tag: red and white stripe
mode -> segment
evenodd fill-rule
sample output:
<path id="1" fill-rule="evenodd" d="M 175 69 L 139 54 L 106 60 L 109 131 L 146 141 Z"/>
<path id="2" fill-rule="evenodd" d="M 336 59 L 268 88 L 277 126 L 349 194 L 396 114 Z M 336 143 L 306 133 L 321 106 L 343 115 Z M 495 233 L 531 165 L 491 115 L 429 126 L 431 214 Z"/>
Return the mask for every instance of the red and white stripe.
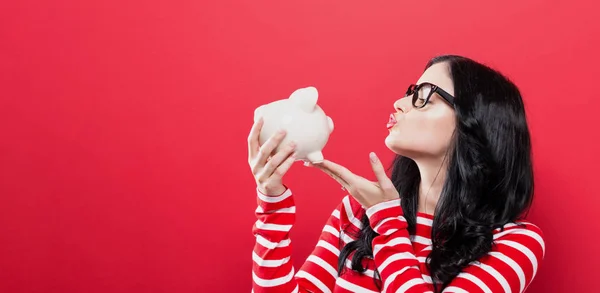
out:
<path id="1" fill-rule="evenodd" d="M 272 197 L 258 193 L 257 220 L 253 228 L 256 241 L 252 255 L 253 263 L 253 293 L 274 292 L 412 292 L 421 293 L 433 291 L 432 281 L 425 264 L 426 258 L 431 250 L 431 235 L 432 216 L 418 213 L 416 235 L 408 234 L 399 199 L 378 204 L 365 210 L 351 196 L 346 196 L 327 220 L 314 250 L 297 272 L 293 268 L 292 253 L 292 243 L 288 235 L 295 221 L 295 207 L 292 194 L 289 189 L 281 195 Z M 494 231 L 494 247 L 486 256 L 472 263 L 459 274 L 443 292 L 524 292 L 534 277 L 545 254 L 545 246 L 541 229 L 528 222 L 506 224 L 503 231 L 499 229 Z M 379 235 L 373 241 L 374 258 L 365 260 L 363 264 L 367 269 L 363 274 L 352 271 L 349 259 L 345 261 L 346 269 L 343 274 L 338 275 L 337 268 L 340 251 L 345 244 L 354 240 L 355 234 L 340 231 L 342 226 L 357 232 L 362 226 L 360 219 L 365 212 L 369 218 L 371 226 Z M 376 269 L 379 274 L 382 291 L 376 286 Z"/>

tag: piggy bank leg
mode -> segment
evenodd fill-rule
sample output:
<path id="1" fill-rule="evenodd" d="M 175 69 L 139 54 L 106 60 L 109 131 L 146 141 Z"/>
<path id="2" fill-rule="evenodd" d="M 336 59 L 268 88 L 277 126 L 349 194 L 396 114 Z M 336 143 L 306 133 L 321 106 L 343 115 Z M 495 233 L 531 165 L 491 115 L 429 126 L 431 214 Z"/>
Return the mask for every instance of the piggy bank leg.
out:
<path id="1" fill-rule="evenodd" d="M 323 155 L 321 151 L 314 151 L 316 152 L 309 153 L 307 156 L 308 161 L 314 164 L 323 162 L 324 158 Z"/>

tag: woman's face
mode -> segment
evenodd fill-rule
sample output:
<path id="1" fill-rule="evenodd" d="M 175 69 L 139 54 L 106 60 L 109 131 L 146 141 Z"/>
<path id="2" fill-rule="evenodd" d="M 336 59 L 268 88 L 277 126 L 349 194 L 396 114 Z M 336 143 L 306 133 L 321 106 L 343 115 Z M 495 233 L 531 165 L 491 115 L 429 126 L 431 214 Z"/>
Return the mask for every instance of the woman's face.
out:
<path id="1" fill-rule="evenodd" d="M 443 157 L 450 143 L 456 122 L 454 108 L 437 93 L 433 93 L 427 104 L 422 108 L 414 108 L 412 102 L 412 95 L 397 100 L 393 105 L 396 112 L 392 114 L 397 122 L 389 129 L 389 134 L 385 140 L 386 146 L 397 154 L 414 159 L 426 157 Z M 417 85 L 426 82 L 436 85 L 450 94 L 454 95 L 453 83 L 450 77 L 448 65 L 444 63 L 437 63 L 428 68 L 418 80 Z M 419 91 L 419 97 L 424 96 Z"/>

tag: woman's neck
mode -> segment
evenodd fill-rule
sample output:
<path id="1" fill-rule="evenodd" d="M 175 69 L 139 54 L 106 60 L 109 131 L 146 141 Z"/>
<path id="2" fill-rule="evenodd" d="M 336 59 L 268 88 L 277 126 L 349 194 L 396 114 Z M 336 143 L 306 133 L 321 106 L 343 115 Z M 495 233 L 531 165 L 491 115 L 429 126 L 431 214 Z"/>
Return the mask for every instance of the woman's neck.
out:
<path id="1" fill-rule="evenodd" d="M 419 185 L 418 196 L 418 212 L 434 215 L 436 206 L 440 196 L 446 177 L 447 164 L 445 164 L 446 160 L 440 158 L 435 160 L 423 160 L 415 161 L 420 171 L 421 181 Z"/>

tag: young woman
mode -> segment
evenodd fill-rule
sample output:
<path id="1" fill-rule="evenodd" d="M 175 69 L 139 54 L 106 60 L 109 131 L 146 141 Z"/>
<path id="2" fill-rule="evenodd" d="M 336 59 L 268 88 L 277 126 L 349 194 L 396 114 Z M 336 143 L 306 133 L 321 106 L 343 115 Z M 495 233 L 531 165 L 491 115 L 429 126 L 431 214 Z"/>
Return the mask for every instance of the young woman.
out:
<path id="1" fill-rule="evenodd" d="M 296 274 L 291 258 L 292 248 L 289 233 L 296 217 L 292 191 L 282 184 L 282 177 L 295 160 L 293 143 L 272 155 L 286 133 L 276 134 L 260 147 L 258 137 L 262 121 L 255 122 L 249 134 L 249 163 L 257 183 L 258 206 L 256 213 L 258 219 L 253 228 L 256 242 L 253 253 L 253 292 L 523 292 L 533 280 L 545 252 L 543 234 L 535 225 L 521 220 L 533 200 L 533 176 L 530 139 L 522 98 L 517 87 L 497 71 L 464 57 L 456 56 L 439 56 L 430 61 L 417 83 L 409 87 L 405 96 L 394 103 L 395 112 L 390 117 L 389 134 L 385 140 L 387 147 L 397 154 L 390 179 L 386 174 L 381 162 L 373 152 L 369 157 L 378 182 L 372 182 L 329 160 L 315 166 L 336 179 L 349 193 L 329 217 L 314 251 Z"/>

